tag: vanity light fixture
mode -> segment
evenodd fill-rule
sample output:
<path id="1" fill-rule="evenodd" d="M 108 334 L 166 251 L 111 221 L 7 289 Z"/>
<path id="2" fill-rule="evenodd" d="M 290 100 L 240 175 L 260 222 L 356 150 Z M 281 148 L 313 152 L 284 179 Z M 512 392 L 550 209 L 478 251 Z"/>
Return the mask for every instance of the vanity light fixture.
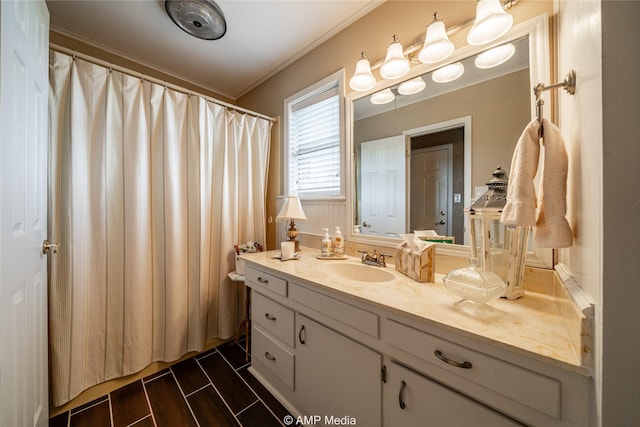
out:
<path id="1" fill-rule="evenodd" d="M 356 91 L 367 91 L 371 89 L 375 86 L 376 80 L 372 73 L 370 63 L 366 56 L 364 50 L 361 54 L 361 58 L 357 61 L 355 72 L 353 76 L 350 80 L 349 84 L 352 89 Z"/>
<path id="2" fill-rule="evenodd" d="M 479 54 L 475 59 L 475 64 L 478 69 L 489 69 L 501 65 L 510 59 L 515 54 L 515 48 L 513 44 L 509 43 L 488 50 Z"/>
<path id="3" fill-rule="evenodd" d="M 461 77 L 464 73 L 464 68 L 463 63 L 457 62 L 445 66 L 436 70 L 432 72 L 432 80 L 437 83 L 446 83 L 451 82 Z"/>
<path id="4" fill-rule="evenodd" d="M 388 47 L 386 57 L 384 62 L 380 68 L 380 74 L 383 78 L 391 80 L 400 78 L 408 72 L 410 68 L 410 63 L 403 53 L 403 48 L 396 35 L 393 35 L 393 41 Z"/>
<path id="5" fill-rule="evenodd" d="M 391 102 L 395 99 L 395 96 L 391 89 L 387 88 L 379 92 L 372 94 L 370 100 L 372 104 L 380 105 L 381 104 L 385 104 Z"/>
<path id="6" fill-rule="evenodd" d="M 437 63 L 449 57 L 454 51 L 455 47 L 448 37 L 445 28 L 444 22 L 441 18 L 440 20 L 437 11 L 433 15 L 434 20 L 427 26 L 424 45 L 417 58 L 423 63 Z"/>
<path id="7" fill-rule="evenodd" d="M 513 22 L 513 18 L 510 14 L 506 12 L 500 0 L 479 0 L 477 4 L 476 13 L 476 17 L 473 25 L 467 35 L 467 42 L 471 45 L 480 45 L 488 43 L 497 39 L 506 33 L 511 27 Z"/>
<path id="8" fill-rule="evenodd" d="M 419 76 L 415 78 L 404 82 L 399 85 L 398 89 L 398 93 L 402 95 L 412 95 L 420 92 L 425 89 L 426 84 L 422 77 Z"/>

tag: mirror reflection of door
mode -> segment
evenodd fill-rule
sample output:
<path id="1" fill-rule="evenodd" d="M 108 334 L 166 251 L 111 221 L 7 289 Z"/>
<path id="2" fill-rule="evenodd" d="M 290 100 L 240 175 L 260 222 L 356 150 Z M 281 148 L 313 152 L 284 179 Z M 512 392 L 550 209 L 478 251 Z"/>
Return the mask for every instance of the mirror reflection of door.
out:
<path id="1" fill-rule="evenodd" d="M 399 232 L 404 232 L 405 228 L 405 138 L 401 135 L 361 143 L 361 202 L 360 221 L 362 234 L 374 235 L 388 237 L 399 237 Z"/>
<path id="2" fill-rule="evenodd" d="M 449 195 L 451 192 L 452 144 L 437 146 L 412 150 L 410 165 L 410 180 L 411 184 L 410 191 L 410 230 L 433 230 L 440 236 L 448 236 L 451 232 L 451 203 Z"/>

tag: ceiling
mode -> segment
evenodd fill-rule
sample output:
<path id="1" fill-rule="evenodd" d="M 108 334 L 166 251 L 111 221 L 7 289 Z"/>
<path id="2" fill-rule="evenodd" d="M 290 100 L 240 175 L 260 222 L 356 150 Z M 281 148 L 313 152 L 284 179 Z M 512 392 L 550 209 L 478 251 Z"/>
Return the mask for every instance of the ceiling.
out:
<path id="1" fill-rule="evenodd" d="M 227 33 L 220 40 L 202 40 L 191 36 L 175 25 L 166 12 L 163 0 L 87 0 L 83 1 L 65 0 L 45 0 L 50 11 L 51 30 L 77 39 L 212 91 L 231 99 L 237 99 L 303 55 L 381 4 L 385 0 L 288 0 L 284 1 L 254 0 L 215 1 L 224 13 L 227 25 Z"/>

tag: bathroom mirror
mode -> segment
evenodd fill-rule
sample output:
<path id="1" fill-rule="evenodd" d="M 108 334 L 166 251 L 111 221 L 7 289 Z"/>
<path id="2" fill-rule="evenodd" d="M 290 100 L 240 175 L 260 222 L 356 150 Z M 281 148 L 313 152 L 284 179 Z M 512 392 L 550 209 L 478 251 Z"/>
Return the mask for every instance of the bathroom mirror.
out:
<path id="1" fill-rule="evenodd" d="M 469 239 L 464 211 L 476 196 L 482 193 L 493 171 L 499 166 L 508 171 L 517 139 L 528 122 L 535 116 L 532 87 L 538 82 L 549 81 L 548 16 L 542 15 L 513 27 L 508 34 L 489 46 L 465 46 L 457 49 L 447 63 L 462 63 L 465 70 L 461 77 L 450 83 L 435 83 L 431 73 L 445 64 L 413 66 L 410 74 L 395 82 L 381 81 L 370 91 L 365 93 L 353 92 L 347 95 L 347 150 L 354 155 L 348 171 L 350 182 L 348 199 L 354 202 L 348 206 L 349 240 L 365 244 L 394 245 L 400 242 L 400 234 L 421 230 L 435 230 L 438 235 L 451 237 L 455 244 L 440 244 L 438 251 L 467 257 Z M 508 42 L 515 46 L 515 54 L 502 65 L 489 69 L 478 69 L 474 62 L 479 53 Z M 551 250 L 536 250 L 532 247 L 527 264 L 550 267 L 553 263 Z M 425 89 L 415 95 L 399 94 L 399 84 L 420 77 L 426 83 Z M 370 96 L 388 88 L 396 98 L 387 104 L 373 104 Z"/>

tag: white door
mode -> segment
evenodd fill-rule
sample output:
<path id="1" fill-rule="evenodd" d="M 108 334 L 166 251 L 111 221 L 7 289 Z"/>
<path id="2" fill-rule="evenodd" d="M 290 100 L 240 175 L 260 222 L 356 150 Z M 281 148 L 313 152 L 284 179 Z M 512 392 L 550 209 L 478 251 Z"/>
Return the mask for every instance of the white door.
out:
<path id="1" fill-rule="evenodd" d="M 0 241 L 0 426 L 48 425 L 47 305 L 47 258 L 42 253 L 42 244 L 47 235 L 47 166 L 48 42 L 49 15 L 44 1 L 0 1 L 1 35 L 0 46 Z"/>
<path id="2" fill-rule="evenodd" d="M 410 165 L 411 176 L 410 201 L 410 225 L 411 231 L 418 230 L 435 230 L 438 235 L 446 236 L 451 234 L 451 201 L 449 195 L 452 191 L 450 182 L 451 158 L 452 144 L 415 150 L 412 149 Z"/>
<path id="3" fill-rule="evenodd" d="M 399 233 L 405 233 L 405 183 L 406 179 L 405 154 L 405 137 L 402 135 L 361 143 L 361 197 L 360 210 L 361 232 L 365 234 L 392 237 L 399 237 Z"/>

